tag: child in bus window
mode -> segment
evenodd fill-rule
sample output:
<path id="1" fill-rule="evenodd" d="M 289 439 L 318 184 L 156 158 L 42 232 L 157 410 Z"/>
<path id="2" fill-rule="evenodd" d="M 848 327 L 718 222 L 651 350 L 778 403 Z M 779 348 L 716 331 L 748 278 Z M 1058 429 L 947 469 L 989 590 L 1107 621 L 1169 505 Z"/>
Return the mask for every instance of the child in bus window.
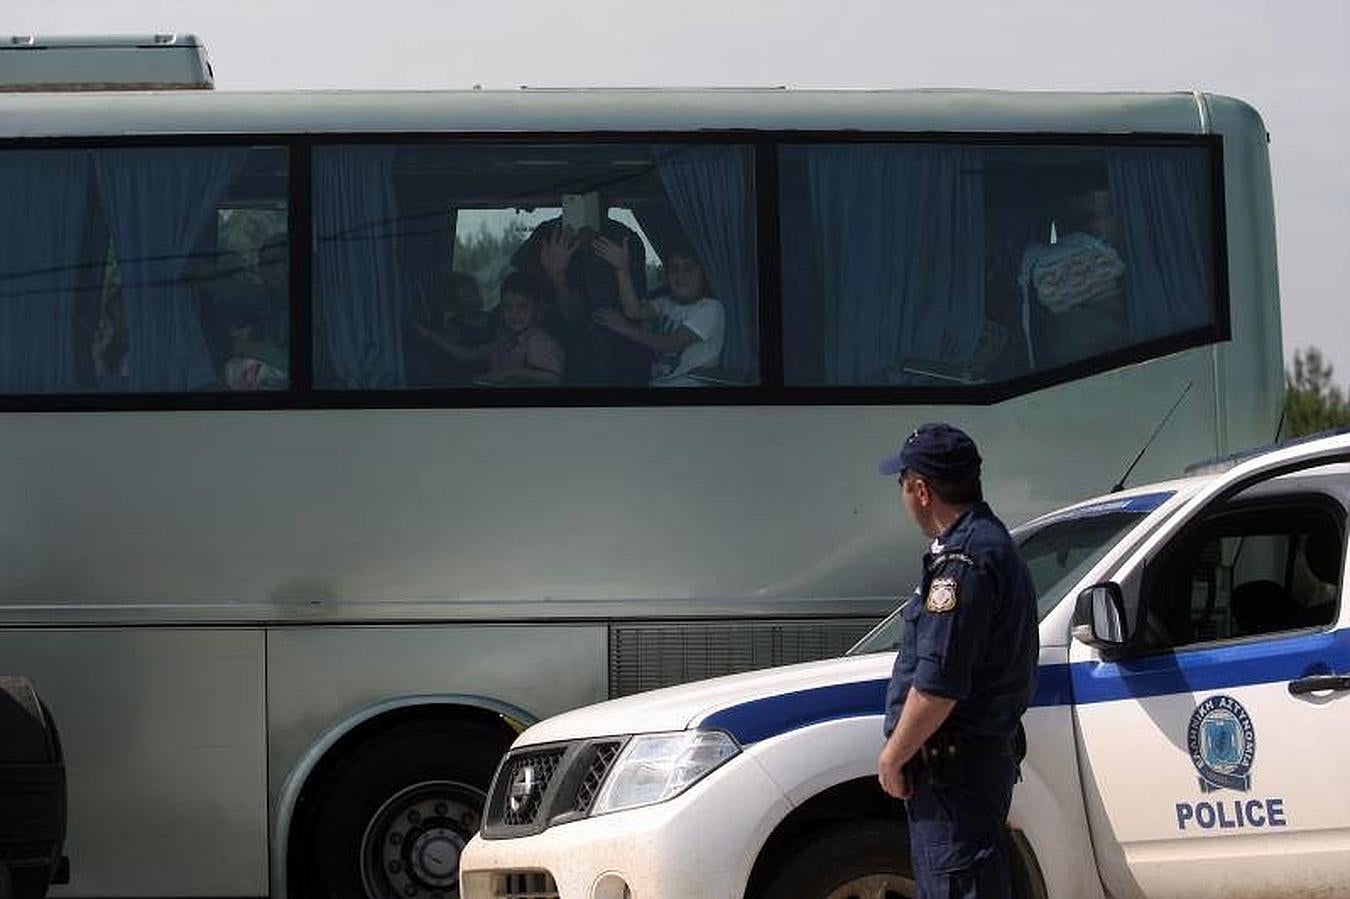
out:
<path id="1" fill-rule="evenodd" d="M 715 368 L 719 364 L 725 335 L 725 312 L 722 302 L 708 295 L 707 282 L 703 269 L 689 250 L 678 247 L 666 253 L 664 263 L 671 296 L 642 299 L 637 295 L 627 266 L 628 250 L 626 244 L 600 238 L 595 241 L 595 252 L 611 265 L 618 281 L 622 310 L 602 309 L 595 312 L 596 322 L 630 341 L 656 351 L 657 359 L 652 368 L 650 385 L 655 386 L 699 386 L 698 373 Z M 651 331 L 644 326 L 645 322 L 654 325 Z"/>
<path id="2" fill-rule="evenodd" d="M 438 329 L 419 324 L 413 324 L 413 336 L 435 353 L 430 372 L 430 385 L 461 384 L 470 380 L 485 369 L 494 339 L 493 317 L 485 310 L 478 282 L 471 274 L 453 270 L 449 276 L 447 300 L 442 310 Z"/>
<path id="3" fill-rule="evenodd" d="M 489 371 L 479 379 L 479 383 L 500 386 L 556 385 L 561 381 L 564 365 L 563 347 L 538 322 L 538 300 L 529 280 L 518 274 L 512 274 L 501 285 L 499 312 L 506 333 L 504 339 L 491 349 Z"/>

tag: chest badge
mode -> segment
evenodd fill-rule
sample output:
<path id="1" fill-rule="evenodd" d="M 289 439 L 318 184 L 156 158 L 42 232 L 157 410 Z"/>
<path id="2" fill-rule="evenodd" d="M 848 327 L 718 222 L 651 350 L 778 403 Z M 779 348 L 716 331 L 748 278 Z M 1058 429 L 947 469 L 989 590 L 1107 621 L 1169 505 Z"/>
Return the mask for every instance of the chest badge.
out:
<path id="1" fill-rule="evenodd" d="M 953 611 L 958 605 L 958 580 L 951 577 L 938 577 L 931 582 L 925 601 L 925 607 L 927 611 L 935 613 L 943 613 Z"/>

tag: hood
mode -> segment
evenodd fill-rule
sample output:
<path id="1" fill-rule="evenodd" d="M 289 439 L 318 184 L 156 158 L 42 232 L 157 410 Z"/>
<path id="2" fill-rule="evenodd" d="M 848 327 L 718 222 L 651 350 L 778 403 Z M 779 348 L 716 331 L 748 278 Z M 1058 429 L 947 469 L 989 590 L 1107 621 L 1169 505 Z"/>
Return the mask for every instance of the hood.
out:
<path id="1" fill-rule="evenodd" d="M 850 657 L 844 657 L 737 674 L 656 690 L 576 709 L 547 719 L 528 728 L 516 741 L 517 746 L 608 736 L 681 730 L 715 712 L 748 702 L 821 687 L 889 678 L 895 657 L 893 651 Z"/>

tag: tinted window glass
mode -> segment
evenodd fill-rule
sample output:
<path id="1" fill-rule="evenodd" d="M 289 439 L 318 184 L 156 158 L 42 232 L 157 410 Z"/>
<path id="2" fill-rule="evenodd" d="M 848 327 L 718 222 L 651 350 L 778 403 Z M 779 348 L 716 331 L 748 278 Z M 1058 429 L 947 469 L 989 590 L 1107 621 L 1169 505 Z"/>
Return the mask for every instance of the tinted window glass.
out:
<path id="1" fill-rule="evenodd" d="M 1033 529 L 1019 530 L 1015 536 L 1020 552 L 1030 571 L 1038 599 L 1038 620 L 1043 618 L 1062 601 L 1065 590 L 1071 587 L 1111 550 L 1128 531 L 1140 523 L 1148 513 L 1163 503 L 1172 494 L 1160 492 L 1115 504 L 1105 504 L 1064 513 Z M 894 650 L 899 644 L 901 619 L 898 610 L 849 652 L 855 654 Z M 1128 511 L 1107 511 L 1108 505 L 1125 506 Z"/>
<path id="2" fill-rule="evenodd" d="M 1171 648 L 1205 641 L 1254 636 L 1328 624 L 1335 620 L 1344 542 L 1341 516 L 1318 504 L 1305 507 L 1291 506 L 1223 514 L 1200 524 L 1151 568 L 1147 579 L 1146 610 L 1142 639 L 1147 648 Z"/>
<path id="3" fill-rule="evenodd" d="M 758 373 L 756 259 L 751 151 L 745 147 L 642 145 L 479 145 L 465 146 L 343 146 L 314 150 L 315 263 L 315 384 L 330 389 L 545 386 L 685 387 L 756 383 Z"/>
<path id="4" fill-rule="evenodd" d="M 286 241 L 287 156 L 284 148 L 199 148 L 0 151 L 0 288 L 0 393 L 119 391 L 154 392 L 276 388 L 287 384 L 288 320 Z"/>
<path id="5" fill-rule="evenodd" d="M 879 385 L 947 387 L 993 383 L 1070 366 L 1138 345 L 1212 326 L 1216 316 L 1209 154 L 1202 147 L 981 147 L 935 144 L 837 144 L 784 146 L 780 155 L 785 374 L 792 385 Z"/>

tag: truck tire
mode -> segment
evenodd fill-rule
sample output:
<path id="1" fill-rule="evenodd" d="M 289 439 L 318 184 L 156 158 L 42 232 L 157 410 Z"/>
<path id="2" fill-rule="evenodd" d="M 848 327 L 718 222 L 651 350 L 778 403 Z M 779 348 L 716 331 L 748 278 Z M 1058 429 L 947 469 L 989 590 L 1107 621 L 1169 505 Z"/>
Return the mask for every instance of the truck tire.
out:
<path id="1" fill-rule="evenodd" d="M 300 825 L 293 871 L 297 895 L 304 899 L 357 899 L 458 899 L 458 861 L 465 844 L 478 831 L 491 778 L 510 741 L 505 731 L 474 720 L 417 719 L 379 731 L 352 748 L 321 779 Z"/>
<path id="2" fill-rule="evenodd" d="M 0 877 L 4 899 L 41 899 L 62 868 L 62 851 L 66 829 L 66 777 L 60 740 L 52 717 L 27 678 L 0 675 L 0 866 L 6 869 Z"/>
<path id="3" fill-rule="evenodd" d="M 759 894 L 763 899 L 911 899 L 918 894 L 910 872 L 907 831 L 901 823 L 879 819 L 866 819 L 827 825 L 812 831 L 779 858 L 778 870 L 767 879 L 766 886 Z"/>

